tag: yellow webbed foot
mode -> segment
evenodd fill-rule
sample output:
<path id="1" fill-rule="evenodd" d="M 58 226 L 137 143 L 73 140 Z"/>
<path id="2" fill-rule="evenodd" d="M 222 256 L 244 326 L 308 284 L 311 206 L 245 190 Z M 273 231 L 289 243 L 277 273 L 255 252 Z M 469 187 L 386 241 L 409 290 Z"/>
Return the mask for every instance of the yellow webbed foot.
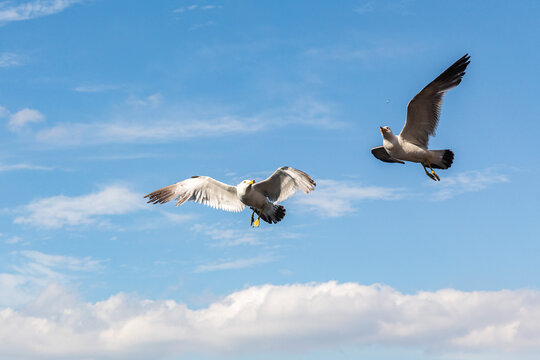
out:
<path id="1" fill-rule="evenodd" d="M 432 172 L 433 177 L 434 175 L 434 180 L 439 181 L 440 181 L 440 177 L 433 171 Z"/>
<path id="2" fill-rule="evenodd" d="M 252 226 L 255 227 L 259 227 L 260 225 L 260 219 L 258 219 L 254 221 Z"/>

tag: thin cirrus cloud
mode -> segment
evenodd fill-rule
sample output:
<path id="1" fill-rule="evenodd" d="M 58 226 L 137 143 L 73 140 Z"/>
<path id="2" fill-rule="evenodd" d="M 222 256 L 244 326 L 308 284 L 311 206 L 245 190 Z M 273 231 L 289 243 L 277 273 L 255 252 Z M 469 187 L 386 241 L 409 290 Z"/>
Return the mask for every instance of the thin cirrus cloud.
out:
<path id="1" fill-rule="evenodd" d="M 72 5 L 82 2 L 82 0 L 35 0 L 33 1 L 28 1 L 20 3 L 4 2 L 0 4 L 0 22 L 6 22 L 27 20 L 50 15 L 60 12 Z"/>
<path id="2" fill-rule="evenodd" d="M 324 180 L 317 180 L 317 187 L 315 191 L 307 196 L 303 196 L 295 198 L 296 203 L 306 207 L 309 210 L 325 217 L 341 217 L 356 210 L 355 206 L 358 202 L 366 200 L 395 200 L 403 198 L 406 195 L 404 189 L 398 188 L 391 188 L 376 186 L 367 186 L 354 182 L 323 179 Z"/>
<path id="3" fill-rule="evenodd" d="M 194 271 L 196 273 L 216 271 L 226 270 L 230 270 L 248 268 L 258 265 L 268 263 L 275 261 L 275 257 L 268 255 L 264 255 L 255 257 L 231 260 L 225 260 L 218 262 L 210 264 L 206 264 L 197 266 Z"/>
<path id="4" fill-rule="evenodd" d="M 104 261 L 92 259 L 91 257 L 81 257 L 53 254 L 47 254 L 39 251 L 31 250 L 24 250 L 26 251 L 15 252 L 10 255 L 14 258 L 15 262 L 11 267 L 11 271 L 0 273 L 0 306 L 5 307 L 9 307 L 20 306 L 35 299 L 44 289 L 52 284 L 67 284 L 72 280 L 85 273 L 91 273 L 101 271 L 104 265 Z"/>
<path id="5" fill-rule="evenodd" d="M 27 126 L 27 124 L 43 122 L 45 118 L 43 114 L 36 110 L 28 108 L 26 108 L 14 113 L 9 115 L 9 120 L 7 125 L 9 130 L 13 132 L 17 132 Z M 6 113 L 5 107 L 3 113 Z"/>
<path id="6" fill-rule="evenodd" d="M 23 214 L 15 218 L 14 223 L 21 224 L 26 224 L 38 227 L 55 229 L 67 226 L 76 226 L 87 225 L 98 222 L 103 216 L 124 214 L 140 210 L 144 207 L 144 202 L 141 194 L 132 191 L 126 187 L 118 185 L 111 185 L 98 192 L 80 196 L 70 197 L 62 195 L 45 198 L 34 201 L 15 211 Z"/>
<path id="7" fill-rule="evenodd" d="M 463 172 L 458 174 L 441 179 L 440 185 L 433 195 L 433 200 L 445 200 L 459 195 L 464 193 L 481 191 L 492 185 L 502 183 L 508 183 L 510 180 L 507 174 L 501 173 L 497 168 L 488 168 L 484 169 Z"/>
<path id="8" fill-rule="evenodd" d="M 38 165 L 29 164 L 25 163 L 21 163 L 19 164 L 0 164 L 0 172 L 4 172 L 20 170 L 30 170 L 49 171 L 56 169 L 53 167 Z"/>
<path id="9" fill-rule="evenodd" d="M 22 56 L 15 53 L 5 52 L 4 53 L 0 53 L 0 68 L 5 68 L 19 66 L 23 64 L 23 58 Z"/>
<path id="10" fill-rule="evenodd" d="M 460 195 L 464 193 L 481 191 L 495 184 L 506 183 L 510 181 L 509 176 L 492 167 L 480 170 L 467 171 L 443 178 L 440 183 L 434 184 L 429 183 L 434 192 L 419 191 L 411 192 L 410 189 L 375 186 L 367 186 L 357 182 L 332 180 L 317 180 L 317 189 L 308 196 L 295 197 L 295 203 L 304 206 L 309 210 L 323 217 L 340 217 L 356 211 L 357 206 L 361 201 L 370 200 L 399 200 L 405 197 L 420 197 L 434 201 L 443 201 Z"/>
<path id="11" fill-rule="evenodd" d="M 188 353 L 202 355 L 211 353 L 231 356 L 250 353 L 263 354 L 277 351 L 295 353 L 340 346 L 374 345 L 416 349 L 428 352 L 434 357 L 460 354 L 480 355 L 503 350 L 511 359 L 540 350 L 540 324 L 537 320 L 540 309 L 540 292 L 533 290 L 466 291 L 446 289 L 405 294 L 385 285 L 363 285 L 356 283 L 339 283 L 332 281 L 324 283 L 255 286 L 234 292 L 204 308 L 193 310 L 182 303 L 171 300 L 154 301 L 120 293 L 95 303 L 81 302 L 58 287 L 48 287 L 36 301 L 17 310 L 9 309 L 0 310 L 0 352 L 18 358 L 46 359 L 53 357 L 121 359 L 126 358 L 144 358 L 163 359 L 181 356 Z"/>
<path id="12" fill-rule="evenodd" d="M 250 116 L 236 115 L 222 115 L 223 111 L 195 110 L 190 112 L 175 106 L 163 106 L 163 97 L 159 94 L 155 94 L 143 99 L 129 99 L 127 104 L 131 107 L 120 114 L 111 116 L 116 120 L 84 123 L 64 123 L 39 131 L 35 135 L 37 141 L 54 146 L 80 146 L 117 143 L 167 143 L 193 138 L 216 137 L 238 134 L 253 133 L 294 124 L 324 128 L 336 128 L 343 127 L 343 123 L 334 119 L 331 106 L 308 99 L 303 99 L 288 107 L 264 112 Z M 155 120 L 148 122 L 148 117 Z"/>

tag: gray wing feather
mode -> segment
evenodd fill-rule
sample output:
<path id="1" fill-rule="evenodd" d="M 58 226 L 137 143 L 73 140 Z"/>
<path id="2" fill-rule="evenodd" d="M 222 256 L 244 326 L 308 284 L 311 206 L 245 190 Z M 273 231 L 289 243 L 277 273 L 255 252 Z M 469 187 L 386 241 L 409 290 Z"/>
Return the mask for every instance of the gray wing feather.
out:
<path id="1" fill-rule="evenodd" d="M 175 198 L 177 202 L 176 206 L 180 206 L 187 201 L 192 201 L 206 205 L 211 207 L 234 212 L 238 212 L 244 209 L 245 205 L 238 199 L 236 187 L 228 185 L 206 176 L 195 176 L 191 178 L 163 188 L 155 191 L 144 197 L 149 199 L 147 203 L 160 204 L 165 203 Z"/>
<path id="2" fill-rule="evenodd" d="M 409 103 L 407 109 L 407 119 L 405 125 L 400 134 L 402 138 L 417 145 L 427 147 L 430 135 L 434 135 L 439 121 L 440 114 L 443 98 L 445 92 L 457 86 L 461 81 L 467 67 L 470 62 L 470 56 L 466 54 L 452 65 L 416 95 Z"/>
<path id="3" fill-rule="evenodd" d="M 275 203 L 282 201 L 290 197 L 298 190 L 308 193 L 314 190 L 316 184 L 310 176 L 302 171 L 289 167 L 281 167 L 274 172 L 269 178 L 253 185 L 254 189 L 261 192 Z"/>
<path id="4" fill-rule="evenodd" d="M 399 163 L 404 164 L 404 162 L 400 160 L 391 157 L 382 145 L 378 147 L 372 148 L 371 153 L 378 159 L 384 162 L 393 163 Z"/>

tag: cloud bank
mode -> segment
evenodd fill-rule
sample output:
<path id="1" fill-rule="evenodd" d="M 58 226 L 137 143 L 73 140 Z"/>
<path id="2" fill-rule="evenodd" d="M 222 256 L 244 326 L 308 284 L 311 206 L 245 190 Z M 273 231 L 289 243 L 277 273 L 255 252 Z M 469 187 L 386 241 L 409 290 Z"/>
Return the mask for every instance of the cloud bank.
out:
<path id="1" fill-rule="evenodd" d="M 329 282 L 277 286 L 273 285 L 256 286 L 232 293 L 223 299 L 199 310 L 192 310 L 184 304 L 171 300 L 154 301 L 138 299 L 122 293 L 96 303 L 79 302 L 56 286 L 51 286 L 33 302 L 18 310 L 7 308 L 0 311 L 0 358 L 37 358 L 64 357 L 72 359 L 94 358 L 162 359 L 187 353 L 213 353 L 233 355 L 255 352 L 260 353 L 274 351 L 303 351 L 341 345 L 361 345 L 370 344 L 417 348 L 438 353 L 500 351 L 511 352 L 532 352 L 540 350 L 540 292 L 531 290 L 472 291 L 468 292 L 449 289 L 411 294 L 404 294 L 388 286 Z"/>

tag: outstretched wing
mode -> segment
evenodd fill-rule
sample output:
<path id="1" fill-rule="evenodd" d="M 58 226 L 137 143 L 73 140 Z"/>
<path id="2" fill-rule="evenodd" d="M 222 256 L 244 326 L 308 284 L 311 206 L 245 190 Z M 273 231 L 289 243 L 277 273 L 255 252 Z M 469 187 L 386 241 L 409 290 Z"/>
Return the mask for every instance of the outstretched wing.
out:
<path id="1" fill-rule="evenodd" d="M 371 153 L 378 159 L 384 162 L 393 163 L 399 163 L 404 164 L 404 162 L 400 160 L 391 157 L 382 145 L 378 147 L 372 148 Z"/>
<path id="2" fill-rule="evenodd" d="M 148 203 L 159 204 L 165 203 L 176 198 L 177 202 L 176 206 L 180 206 L 187 201 L 192 201 L 206 205 L 211 207 L 234 212 L 238 212 L 244 209 L 245 205 L 238 199 L 236 187 L 228 185 L 206 176 L 193 176 L 193 177 L 155 191 L 145 196 L 148 200 Z"/>
<path id="3" fill-rule="evenodd" d="M 271 200 L 276 203 L 284 200 L 290 197 L 298 190 L 308 193 L 315 189 L 316 184 L 309 175 L 299 170 L 289 167 L 281 167 L 274 172 L 270 177 L 263 181 L 253 184 L 254 190 L 261 192 Z"/>
<path id="4" fill-rule="evenodd" d="M 443 98 L 445 92 L 457 86 L 461 81 L 467 67 L 470 62 L 470 56 L 466 54 L 452 65 L 416 95 L 409 103 L 407 109 L 407 117 L 405 125 L 400 134 L 402 138 L 417 145 L 427 147 L 430 135 L 434 135 L 439 119 Z"/>

